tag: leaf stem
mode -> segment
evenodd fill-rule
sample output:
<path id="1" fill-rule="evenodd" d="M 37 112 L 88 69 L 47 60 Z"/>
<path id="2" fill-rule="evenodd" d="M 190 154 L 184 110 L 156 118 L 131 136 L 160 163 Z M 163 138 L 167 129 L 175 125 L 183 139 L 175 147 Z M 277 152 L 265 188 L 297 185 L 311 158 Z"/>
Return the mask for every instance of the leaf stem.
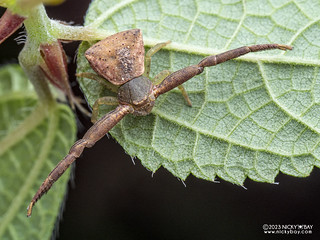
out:
<path id="1" fill-rule="evenodd" d="M 104 37 L 106 37 L 99 32 L 89 27 L 84 27 L 72 26 L 50 19 L 47 14 L 43 5 L 40 5 L 31 9 L 26 20 L 24 22 L 27 33 L 27 37 L 24 48 L 22 50 L 19 55 L 19 60 L 20 64 L 33 84 L 41 102 L 49 106 L 56 103 L 50 91 L 45 75 L 40 67 L 43 59 L 40 53 L 40 46 L 46 43 L 50 44 L 56 42 L 60 39 L 67 40 L 85 40 L 89 41 Z"/>
<path id="2" fill-rule="evenodd" d="M 103 39 L 110 35 L 106 35 L 104 32 L 96 31 L 98 30 L 90 27 L 77 26 L 73 26 L 65 24 L 63 24 L 57 21 L 51 20 L 52 21 L 52 25 L 56 31 L 55 35 L 57 39 L 67 40 L 74 41 L 95 41 L 99 39 Z"/>

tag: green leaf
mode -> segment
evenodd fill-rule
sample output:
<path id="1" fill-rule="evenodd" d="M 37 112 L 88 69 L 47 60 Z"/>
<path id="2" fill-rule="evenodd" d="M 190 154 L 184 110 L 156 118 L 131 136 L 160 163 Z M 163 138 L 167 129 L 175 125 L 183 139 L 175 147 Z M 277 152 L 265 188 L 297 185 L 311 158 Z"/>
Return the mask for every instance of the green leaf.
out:
<path id="1" fill-rule="evenodd" d="M 37 97 L 26 77 L 18 65 L 9 65 L 0 69 L 0 191 L 0 239 L 49 239 L 52 233 L 59 212 L 60 206 L 64 199 L 69 174 L 64 174 L 54 186 L 52 190 L 38 202 L 35 207 L 31 218 L 26 218 L 26 209 L 36 191 L 49 173 L 68 151 L 75 139 L 76 128 L 74 118 L 72 112 L 66 105 L 58 104 L 50 109 L 46 109 L 37 103 Z"/>
<path id="2" fill-rule="evenodd" d="M 159 97 L 151 114 L 145 117 L 127 116 L 110 132 L 129 154 L 139 158 L 144 166 L 154 172 L 162 165 L 174 175 L 182 179 L 192 174 L 200 178 L 213 181 L 217 176 L 227 181 L 242 185 L 247 177 L 255 181 L 268 182 L 272 183 L 279 172 L 299 177 L 307 177 L 315 166 L 320 166 L 320 120 L 320 75 L 319 71 L 320 41 L 318 35 L 320 28 L 318 17 L 320 5 L 317 1 L 248 1 L 166 0 L 162 1 L 152 0 L 120 1 L 94 0 L 91 5 L 86 17 L 86 25 L 97 28 L 99 32 L 113 33 L 132 28 L 142 29 L 147 47 L 170 39 L 173 43 L 152 58 L 152 76 L 165 69 L 177 70 L 189 65 L 198 63 L 203 57 L 245 45 L 268 43 L 280 43 L 294 46 L 294 51 L 284 52 L 277 50 L 249 54 L 237 59 L 206 69 L 204 73 L 188 81 L 185 85 L 193 104 L 192 109 L 186 105 L 179 91 L 175 90 Z M 83 78 L 81 84 L 91 106 L 97 98 L 111 94 L 96 82 Z M 89 47 L 89 43 L 83 43 L 79 52 L 79 72 L 91 71 L 83 55 L 84 51 Z M 100 110 L 105 114 L 111 107 L 106 107 Z"/>

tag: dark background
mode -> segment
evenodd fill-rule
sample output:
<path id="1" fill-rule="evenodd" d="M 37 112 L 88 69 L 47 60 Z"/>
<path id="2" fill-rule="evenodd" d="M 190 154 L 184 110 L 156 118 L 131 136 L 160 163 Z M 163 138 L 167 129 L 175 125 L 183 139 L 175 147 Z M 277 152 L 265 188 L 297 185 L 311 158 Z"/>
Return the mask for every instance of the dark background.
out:
<path id="1" fill-rule="evenodd" d="M 76 165 L 74 187 L 69 184 L 69 190 L 62 219 L 56 232 L 58 240 L 73 239 L 179 239 L 298 239 L 320 239 L 320 210 L 319 206 L 320 192 L 320 170 L 316 167 L 308 178 L 297 178 L 285 175 L 280 173 L 276 179 L 279 185 L 273 184 L 259 183 L 248 180 L 244 183 L 247 189 L 222 181 L 218 183 L 213 183 L 201 180 L 191 176 L 186 180 L 186 186 L 167 171 L 161 168 L 152 177 L 150 172 L 143 167 L 137 158 L 133 164 L 130 157 L 124 153 L 123 148 L 111 138 L 105 137 L 92 148 L 85 150 L 83 155 L 77 160 Z M 90 0 L 69 0 L 60 6 L 47 8 L 49 17 L 81 25 Z M 313 224 L 313 234 L 306 236 L 265 235 L 261 226 L 265 224 Z M 22 45 L 18 46 L 13 39 L 20 34 L 17 33 L 0 46 L 0 64 L 15 62 Z M 78 113 L 79 132 L 78 137 L 82 136 L 90 125 L 90 120 Z M 69 69 L 73 88 L 77 95 L 82 95 L 74 78 L 75 66 L 71 62 Z M 78 43 L 65 44 L 66 52 L 72 59 Z"/>

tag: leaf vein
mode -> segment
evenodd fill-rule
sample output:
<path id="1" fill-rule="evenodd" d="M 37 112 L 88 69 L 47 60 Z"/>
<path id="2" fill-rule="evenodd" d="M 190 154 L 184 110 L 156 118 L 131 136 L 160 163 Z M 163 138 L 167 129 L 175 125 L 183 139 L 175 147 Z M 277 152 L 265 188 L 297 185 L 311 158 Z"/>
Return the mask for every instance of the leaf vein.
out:
<path id="1" fill-rule="evenodd" d="M 241 27 L 243 24 L 244 20 L 246 17 L 247 13 L 245 0 L 242 0 L 242 3 L 243 13 L 238 24 L 236 29 L 235 30 L 233 34 L 230 38 L 226 43 L 224 49 L 228 49 L 230 46 L 230 45 L 235 38 L 239 32 L 241 28 Z"/>

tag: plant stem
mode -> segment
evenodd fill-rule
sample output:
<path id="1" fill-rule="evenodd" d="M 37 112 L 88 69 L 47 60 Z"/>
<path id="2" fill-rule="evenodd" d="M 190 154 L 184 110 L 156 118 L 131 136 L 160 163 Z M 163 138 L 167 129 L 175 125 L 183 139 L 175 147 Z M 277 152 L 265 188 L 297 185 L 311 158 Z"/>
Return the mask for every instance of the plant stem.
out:
<path id="1" fill-rule="evenodd" d="M 27 39 L 24 47 L 19 55 L 19 60 L 20 64 L 28 76 L 33 85 L 41 103 L 45 104 L 50 106 L 55 103 L 54 99 L 48 85 L 48 82 L 39 66 L 42 60 L 39 49 L 41 43 L 57 41 L 57 39 L 51 35 L 52 30 L 51 21 L 47 15 L 45 9 L 42 4 L 37 7 L 31 9 L 28 18 L 24 22 L 25 27 L 27 31 Z"/>
<path id="2" fill-rule="evenodd" d="M 76 26 L 66 25 L 56 21 L 52 21 L 52 24 L 57 31 L 56 35 L 58 39 L 76 41 L 82 40 L 83 41 L 93 41 L 103 39 L 110 35 L 105 32 L 97 31 L 97 29 L 89 28 L 91 27 Z"/>

